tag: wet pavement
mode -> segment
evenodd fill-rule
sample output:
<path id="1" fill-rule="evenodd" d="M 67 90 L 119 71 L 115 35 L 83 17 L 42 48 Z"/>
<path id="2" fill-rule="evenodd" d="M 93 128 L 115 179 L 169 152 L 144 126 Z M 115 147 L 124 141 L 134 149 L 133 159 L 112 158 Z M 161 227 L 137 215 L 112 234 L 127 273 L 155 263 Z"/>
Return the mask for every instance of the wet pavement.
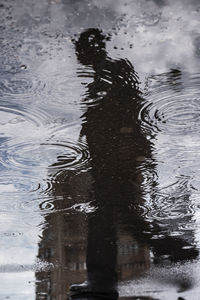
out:
<path id="1" fill-rule="evenodd" d="M 0 211 L 0 300 L 6 299 L 65 300 L 71 295 L 71 299 L 121 299 L 198 300 L 200 291 L 200 262 L 199 258 L 200 238 L 200 146 L 200 26 L 200 6 L 198 1 L 143 0 L 139 1 L 76 0 L 0 1 Z"/>

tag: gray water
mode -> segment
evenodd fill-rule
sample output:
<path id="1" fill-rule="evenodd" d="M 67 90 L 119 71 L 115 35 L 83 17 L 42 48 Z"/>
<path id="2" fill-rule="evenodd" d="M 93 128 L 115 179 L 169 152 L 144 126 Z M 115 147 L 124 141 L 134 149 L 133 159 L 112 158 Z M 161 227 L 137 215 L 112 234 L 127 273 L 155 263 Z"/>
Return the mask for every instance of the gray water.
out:
<path id="1" fill-rule="evenodd" d="M 90 278 L 102 277 L 102 290 L 116 285 L 121 299 L 183 299 L 198 300 L 200 292 L 200 262 L 199 258 L 200 238 L 200 136 L 200 6 L 198 1 L 143 0 L 139 1 L 76 0 L 27 0 L 1 1 L 0 7 L 0 215 L 0 299 L 48 299 L 65 300 L 72 284 L 81 283 Z M 96 28 L 97 38 L 94 33 L 88 38 L 88 43 L 80 40 L 84 32 L 89 33 L 88 28 Z M 101 54 L 94 55 L 88 51 L 93 37 Z"/>

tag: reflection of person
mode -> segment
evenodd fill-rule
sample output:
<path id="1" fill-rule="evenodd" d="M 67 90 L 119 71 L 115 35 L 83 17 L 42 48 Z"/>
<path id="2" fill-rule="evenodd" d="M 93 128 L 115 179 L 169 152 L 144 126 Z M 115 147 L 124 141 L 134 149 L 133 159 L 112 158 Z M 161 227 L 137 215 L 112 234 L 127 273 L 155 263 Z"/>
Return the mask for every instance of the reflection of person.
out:
<path id="1" fill-rule="evenodd" d="M 133 67 L 129 61 L 123 59 L 115 61 L 107 57 L 105 49 L 105 36 L 97 29 L 90 29 L 81 34 L 80 38 L 76 43 L 76 51 L 79 62 L 85 65 L 92 66 L 94 72 L 94 81 L 88 85 L 87 95 L 85 101 L 87 110 L 82 117 L 83 121 L 81 134 L 86 136 L 87 142 L 91 157 L 92 170 L 91 170 L 94 181 L 93 187 L 98 210 L 89 218 L 88 231 L 87 265 L 88 273 L 88 284 L 86 287 L 82 286 L 72 286 L 73 291 L 97 292 L 109 294 L 113 296 L 116 295 L 117 271 L 117 228 L 120 217 L 124 218 L 124 216 L 133 218 L 132 225 L 138 222 L 142 225 L 142 218 L 134 216 L 128 216 L 127 209 L 130 204 L 141 201 L 142 192 L 140 188 L 141 174 L 137 170 L 140 159 L 151 157 L 151 145 L 142 132 L 137 117 L 138 112 L 142 104 L 142 100 L 140 92 L 138 88 L 138 79 Z"/>
<path id="2" fill-rule="evenodd" d="M 117 282 L 117 231 L 121 228 L 131 233 L 139 242 L 150 246 L 157 256 L 168 255 L 172 261 L 197 257 L 197 251 L 193 249 L 187 250 L 181 249 L 188 244 L 181 240 L 170 237 L 160 240 L 151 240 L 151 234 L 147 235 L 143 232 L 151 232 L 139 209 L 143 205 L 142 174 L 141 170 L 144 166 L 150 170 L 154 168 L 154 163 L 152 157 L 152 146 L 142 129 L 138 116 L 139 111 L 143 103 L 142 95 L 138 87 L 138 78 L 131 63 L 126 59 L 113 60 L 107 56 L 105 48 L 105 37 L 99 29 L 88 29 L 80 35 L 79 39 L 75 43 L 77 58 L 80 63 L 91 68 L 94 72 L 92 83 L 88 84 L 86 96 L 84 100 L 86 110 L 82 117 L 83 121 L 81 134 L 86 136 L 87 142 L 91 157 L 94 196 L 98 210 L 89 216 L 88 227 L 88 236 L 87 259 L 88 283 L 80 285 L 72 285 L 71 290 L 71 296 L 95 295 L 99 294 L 117 298 L 116 286 Z"/>

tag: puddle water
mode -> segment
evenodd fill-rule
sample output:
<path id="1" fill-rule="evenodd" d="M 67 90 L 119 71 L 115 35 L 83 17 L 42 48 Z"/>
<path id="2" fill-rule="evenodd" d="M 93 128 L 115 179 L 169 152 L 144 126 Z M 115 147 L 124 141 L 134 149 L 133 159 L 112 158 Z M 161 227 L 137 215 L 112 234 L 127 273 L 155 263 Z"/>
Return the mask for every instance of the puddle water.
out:
<path id="1" fill-rule="evenodd" d="M 81 1 L 61 0 L 21 1 L 1 0 L 0 5 L 0 171 L 0 235 L 1 239 L 0 254 L 0 299 L 51 299 L 61 300 L 77 298 L 147 299 L 198 300 L 200 291 L 200 262 L 199 258 L 200 240 L 200 140 L 199 136 L 200 122 L 200 23 L 199 19 L 200 7 L 198 1 L 144 0 L 138 1 L 105 1 L 87 0 Z"/>

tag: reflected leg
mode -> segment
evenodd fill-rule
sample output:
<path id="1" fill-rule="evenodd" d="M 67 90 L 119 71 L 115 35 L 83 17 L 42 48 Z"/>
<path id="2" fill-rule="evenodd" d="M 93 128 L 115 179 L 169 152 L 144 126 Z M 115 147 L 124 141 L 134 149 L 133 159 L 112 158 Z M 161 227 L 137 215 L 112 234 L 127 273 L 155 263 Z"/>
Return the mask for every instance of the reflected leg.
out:
<path id="1" fill-rule="evenodd" d="M 87 262 L 88 282 L 83 284 L 77 285 L 73 285 L 70 290 L 71 290 L 71 297 L 77 297 L 81 296 L 90 297 L 93 295 L 99 297 L 116 299 L 118 296 L 116 285 L 117 287 L 117 251 L 116 234 L 116 230 L 114 222 L 114 215 L 112 207 L 105 206 L 105 207 L 99 210 L 92 215 L 90 217 L 88 221 L 88 235 L 87 258 Z"/>

